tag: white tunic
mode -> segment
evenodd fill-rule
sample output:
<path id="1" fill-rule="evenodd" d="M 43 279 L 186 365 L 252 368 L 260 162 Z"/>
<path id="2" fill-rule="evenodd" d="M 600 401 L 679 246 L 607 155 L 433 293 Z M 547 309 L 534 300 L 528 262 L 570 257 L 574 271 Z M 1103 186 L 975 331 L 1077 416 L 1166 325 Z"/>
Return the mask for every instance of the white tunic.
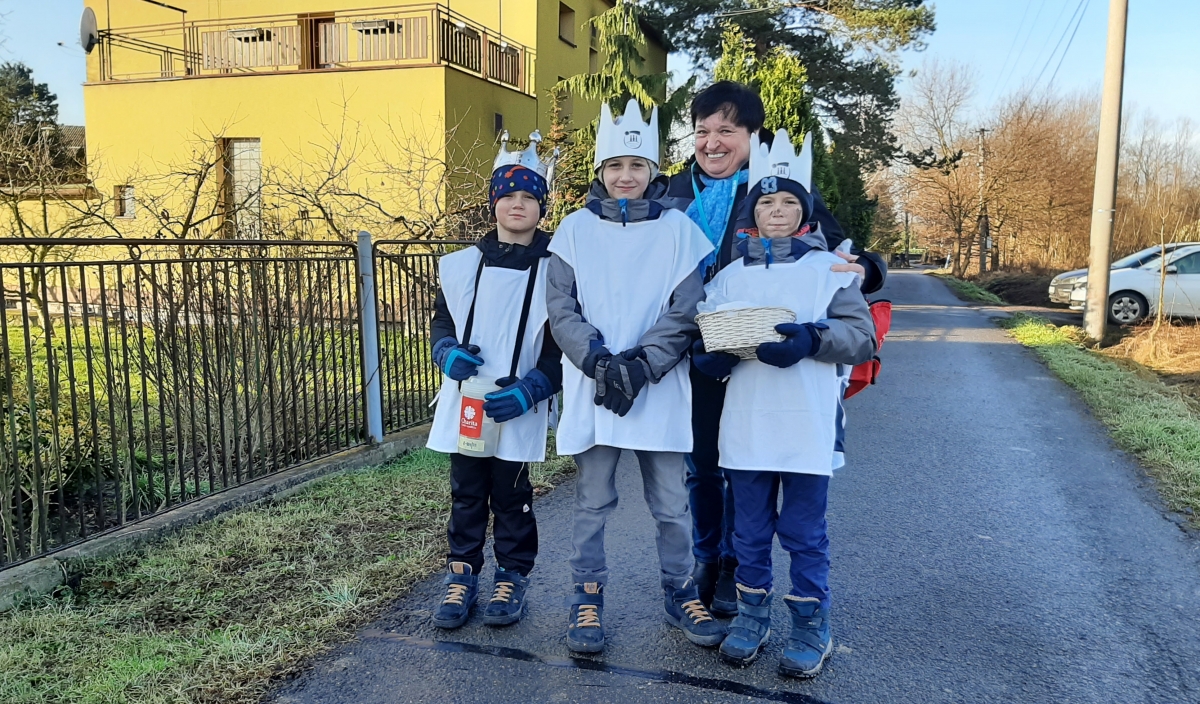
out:
<path id="1" fill-rule="evenodd" d="M 806 359 L 784 370 L 755 360 L 744 360 L 733 369 L 727 388 L 719 435 L 720 466 L 727 469 L 773 471 L 831 475 L 835 465 L 840 466 L 840 453 L 834 451 L 842 386 L 838 365 Z M 855 273 L 830 271 L 830 267 L 843 261 L 831 253 L 813 250 L 796 262 L 747 267 L 740 259 L 725 268 L 705 288 L 710 301 L 745 301 L 757 306 L 787 307 L 795 313 L 797 324 L 822 320 L 837 290 L 856 285 Z"/>
<path id="2" fill-rule="evenodd" d="M 637 345 L 640 339 L 669 308 L 672 292 L 714 248 L 702 232 L 684 213 L 666 209 L 657 220 L 622 224 L 604 220 L 585 208 L 564 218 L 548 248 L 573 268 L 583 318 L 600 332 L 608 350 L 616 355 Z M 564 358 L 563 370 L 564 406 L 556 433 L 558 454 L 577 455 L 596 445 L 636 450 L 690 452 L 692 448 L 691 417 L 691 391 L 687 359 L 680 362 L 657 383 L 647 383 L 624 418 L 594 403 L 595 382 Z"/>
<path id="3" fill-rule="evenodd" d="M 481 274 L 470 343 L 479 346 L 484 364 L 479 367 L 479 379 L 491 382 L 509 375 L 520 315 L 529 279 L 529 271 L 485 266 Z M 550 401 L 543 401 L 522 416 L 501 424 L 500 438 L 495 455 L 499 459 L 517 462 L 544 462 Z M 475 246 L 442 257 L 438 265 L 441 285 L 447 305 L 455 323 L 458 339 L 462 340 L 475 286 L 475 278 L 482 252 Z M 459 383 L 446 376 L 436 400 L 437 405 L 427 447 L 436 451 L 448 453 L 458 452 L 460 400 Z M 540 352 L 547 317 L 545 287 L 547 258 L 539 259 L 537 277 L 516 375 L 522 377 L 535 367 Z"/>

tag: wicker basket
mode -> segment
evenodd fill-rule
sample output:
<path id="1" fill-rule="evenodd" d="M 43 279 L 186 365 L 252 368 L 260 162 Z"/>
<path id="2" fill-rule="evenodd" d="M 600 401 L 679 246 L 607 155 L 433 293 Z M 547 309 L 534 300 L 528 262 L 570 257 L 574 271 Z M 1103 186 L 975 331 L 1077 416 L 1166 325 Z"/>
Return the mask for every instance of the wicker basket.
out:
<path id="1" fill-rule="evenodd" d="M 758 345 L 765 342 L 780 342 L 785 338 L 774 330 L 776 325 L 795 322 L 795 314 L 790 309 L 774 307 L 758 308 L 739 308 L 700 314 L 695 318 L 700 329 L 706 351 L 711 352 L 723 351 L 734 354 L 743 359 L 753 359 Z"/>

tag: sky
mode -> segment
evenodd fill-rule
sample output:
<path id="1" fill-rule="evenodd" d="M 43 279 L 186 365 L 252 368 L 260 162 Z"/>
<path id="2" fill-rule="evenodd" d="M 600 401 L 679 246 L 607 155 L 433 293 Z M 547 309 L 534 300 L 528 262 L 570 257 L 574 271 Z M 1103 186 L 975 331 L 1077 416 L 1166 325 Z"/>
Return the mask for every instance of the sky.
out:
<path id="1" fill-rule="evenodd" d="M 1047 85 L 1053 75 L 1056 89 L 1099 91 L 1102 78 L 1109 0 L 940 0 L 935 3 L 938 28 L 924 52 L 905 52 L 900 59 L 905 70 L 917 70 L 927 58 L 973 65 L 979 80 L 978 106 L 981 110 L 1006 93 L 1041 78 L 1038 87 Z M 1126 102 L 1167 120 L 1189 117 L 1200 123 L 1200 0 L 1130 0 L 1126 85 Z M 83 0 L 0 0 L 0 61 L 22 61 L 31 67 L 37 80 L 48 83 L 60 100 L 60 120 L 66 124 L 84 124 L 82 86 L 85 76 L 85 56 L 78 42 L 78 26 Z M 672 59 L 672 68 L 682 68 L 686 63 Z"/>

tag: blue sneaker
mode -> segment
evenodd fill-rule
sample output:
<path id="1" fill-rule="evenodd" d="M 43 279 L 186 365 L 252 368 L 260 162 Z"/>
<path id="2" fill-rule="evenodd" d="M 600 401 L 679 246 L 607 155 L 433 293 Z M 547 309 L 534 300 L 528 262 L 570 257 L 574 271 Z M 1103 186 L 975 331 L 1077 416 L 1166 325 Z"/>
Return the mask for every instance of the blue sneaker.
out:
<path id="1" fill-rule="evenodd" d="M 484 623 L 491 626 L 499 626 L 510 625 L 520 620 L 524 614 L 525 606 L 525 594 L 530 581 L 528 577 L 512 571 L 507 571 L 497 566 L 494 581 L 494 589 L 492 597 L 486 608 L 483 619 Z"/>
<path id="2" fill-rule="evenodd" d="M 676 589 L 670 586 L 664 586 L 666 618 L 668 622 L 682 630 L 686 638 L 693 643 L 702 646 L 715 646 L 721 643 L 726 634 L 726 627 L 709 613 L 700 599 L 697 586 L 690 577 L 682 588 Z"/>
<path id="3" fill-rule="evenodd" d="M 763 645 L 768 642 L 771 632 L 771 623 L 770 612 L 773 594 L 763 589 L 753 589 L 737 583 L 738 598 L 737 602 L 738 614 L 730 624 L 729 633 L 721 645 L 719 652 L 722 659 L 728 663 L 742 667 L 750 665 L 758 656 Z"/>
<path id="4" fill-rule="evenodd" d="M 823 606 L 818 598 L 789 596 L 785 597 L 785 602 L 791 612 L 792 622 L 792 630 L 779 664 L 779 673 L 788 676 L 802 678 L 813 678 L 819 674 L 832 651 L 832 641 L 828 606 Z"/>
<path id="5" fill-rule="evenodd" d="M 604 646 L 604 633 L 602 624 L 603 602 L 603 585 L 595 582 L 589 582 L 582 584 L 576 584 L 574 593 L 568 602 L 570 606 L 570 619 L 566 640 L 568 648 L 573 652 L 592 653 L 603 651 Z"/>
<path id="6" fill-rule="evenodd" d="M 478 576 L 473 574 L 472 566 L 462 562 L 451 562 L 448 566 L 448 572 L 444 582 L 446 590 L 443 600 L 436 610 L 432 619 L 433 625 L 439 628 L 452 629 L 460 627 L 468 620 L 471 609 L 477 597 Z"/>

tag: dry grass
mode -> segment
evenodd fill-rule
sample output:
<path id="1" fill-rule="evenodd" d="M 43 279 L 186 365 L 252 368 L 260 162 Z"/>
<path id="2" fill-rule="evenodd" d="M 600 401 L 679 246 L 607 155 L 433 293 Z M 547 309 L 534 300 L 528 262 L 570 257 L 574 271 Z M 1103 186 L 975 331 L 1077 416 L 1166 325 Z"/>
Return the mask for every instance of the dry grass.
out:
<path id="1" fill-rule="evenodd" d="M 246 703 L 258 701 L 274 682 L 352 634 L 416 582 L 441 566 L 445 549 L 445 526 L 449 508 L 448 457 L 422 449 L 382 467 L 332 477 L 293 497 L 224 516 L 140 552 L 88 565 L 75 589 L 34 601 L 0 617 L 0 701 L 6 704 L 167 702 Z M 574 466 L 570 458 L 553 458 L 531 470 L 536 493 L 545 493 Z"/>
<path id="2" fill-rule="evenodd" d="M 1200 325 L 1188 323 L 1184 324 L 1164 324 L 1158 327 L 1148 326 L 1137 330 L 1112 347 L 1107 349 L 1106 353 L 1133 361 L 1161 374 L 1172 375 L 1200 375 Z"/>

